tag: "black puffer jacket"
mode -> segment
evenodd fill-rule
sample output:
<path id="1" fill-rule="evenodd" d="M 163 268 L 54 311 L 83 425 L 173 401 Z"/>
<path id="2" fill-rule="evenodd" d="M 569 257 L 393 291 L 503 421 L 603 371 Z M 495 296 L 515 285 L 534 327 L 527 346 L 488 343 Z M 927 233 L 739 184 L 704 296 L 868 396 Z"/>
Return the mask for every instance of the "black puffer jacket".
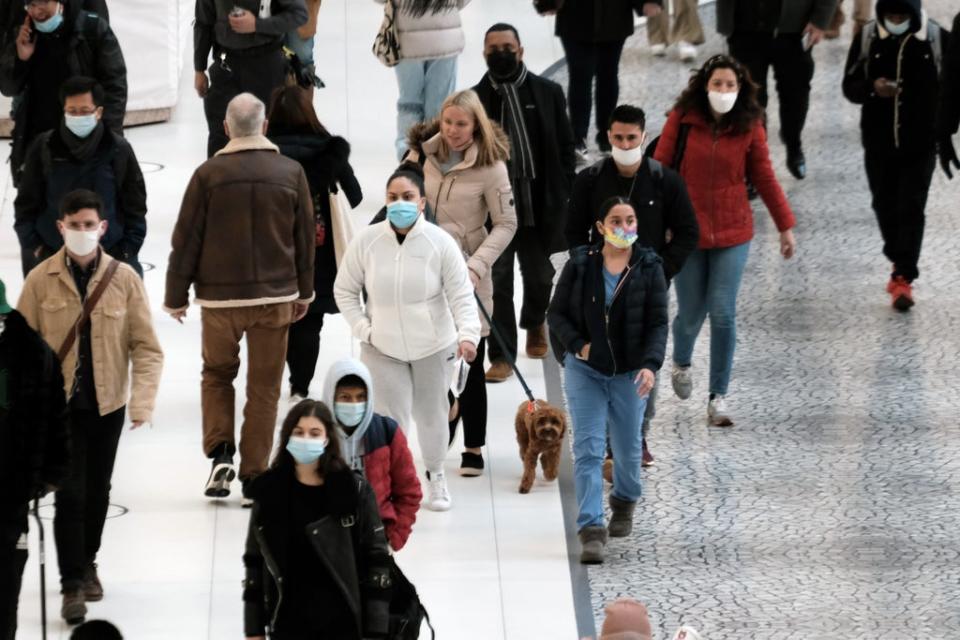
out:
<path id="1" fill-rule="evenodd" d="M 911 28 L 904 36 L 894 36 L 874 22 L 866 24 L 863 30 L 872 30 L 873 35 L 867 57 L 861 57 L 862 37 L 854 37 L 849 52 L 842 86 L 844 95 L 853 103 L 862 105 L 861 126 L 863 145 L 867 151 L 888 152 L 896 150 L 906 153 L 930 154 L 934 152 L 936 115 L 939 98 L 940 83 L 929 39 L 928 22 L 920 7 L 920 0 L 904 0 L 912 11 Z M 874 92 L 874 81 L 880 77 L 900 81 L 901 93 L 897 98 L 883 98 Z M 950 33 L 930 21 L 929 29 L 938 30 L 945 51 L 949 44 Z M 884 0 L 877 3 L 877 15 L 883 17 Z"/>
<path id="2" fill-rule="evenodd" d="M 587 343 L 591 344 L 588 364 L 606 376 L 636 371 L 645 368 L 655 372 L 663 365 L 668 329 L 668 302 L 661 260 L 653 250 L 634 244 L 629 267 L 622 273 L 609 313 L 605 309 L 602 245 L 582 246 L 572 250 L 570 259 L 564 267 L 549 307 L 548 320 L 555 357 L 562 363 L 566 354 L 578 354 Z"/>
<path id="3" fill-rule="evenodd" d="M 566 0 L 556 15 L 555 33 L 559 37 L 582 43 L 605 43 L 623 40 L 634 34 L 634 14 L 642 15 L 643 5 L 649 2 L 662 5 L 662 0 Z"/>
<path id="4" fill-rule="evenodd" d="M 957 132 L 960 125 L 960 39 L 957 35 L 960 31 L 960 12 L 955 16 L 952 26 L 952 36 L 950 46 L 945 49 L 941 81 L 941 95 L 937 121 L 937 132 L 941 135 L 949 135 Z"/>
<path id="5" fill-rule="evenodd" d="M 61 369 L 54 353 L 18 312 L 14 309 L 5 317 L 5 330 L 0 336 L 0 355 L 6 368 L 6 408 L 0 407 L 0 478 L 0 514 L 9 514 L 33 498 L 46 487 L 59 485 L 68 471 L 69 435 Z"/>
<path id="6" fill-rule="evenodd" d="M 268 138 L 280 148 L 281 154 L 299 162 L 303 168 L 308 181 L 316 215 L 321 215 L 325 226 L 324 244 L 317 247 L 314 265 L 314 286 L 316 297 L 310 306 L 309 313 L 338 313 L 333 294 L 333 285 L 337 272 L 333 240 L 330 204 L 328 194 L 342 190 L 352 208 L 356 208 L 363 199 L 363 194 L 349 161 L 350 145 L 344 138 L 325 134 L 303 133 L 271 127 Z"/>
<path id="7" fill-rule="evenodd" d="M 64 62 L 72 76 L 82 75 L 96 79 L 104 90 L 103 121 L 110 129 L 121 134 L 127 100 L 127 82 L 125 61 L 118 41 L 105 18 L 80 9 L 79 3 L 64 2 L 64 23 L 61 29 L 67 29 L 63 37 L 67 37 L 69 53 Z M 31 88 L 28 84 L 30 61 L 24 63 L 18 58 L 14 36 L 0 53 L 0 93 L 7 96 L 21 96 L 13 117 L 15 125 L 11 154 L 11 165 L 15 180 L 19 181 L 19 175 L 30 141 L 26 136 L 31 105 Z"/>
<path id="8" fill-rule="evenodd" d="M 347 469 L 329 474 L 326 478 L 327 495 L 338 497 L 329 504 L 330 514 L 307 526 L 313 550 L 342 592 L 343 600 L 348 603 L 359 633 L 355 638 L 382 637 L 388 632 L 391 587 L 389 550 L 373 489 L 359 476 Z M 243 560 L 246 570 L 243 595 L 246 636 L 262 636 L 275 626 L 284 587 L 284 576 L 298 559 L 288 556 L 289 499 L 292 485 L 296 480 L 292 457 L 284 451 L 282 464 L 258 476 L 251 485 L 250 494 L 254 501 Z"/>

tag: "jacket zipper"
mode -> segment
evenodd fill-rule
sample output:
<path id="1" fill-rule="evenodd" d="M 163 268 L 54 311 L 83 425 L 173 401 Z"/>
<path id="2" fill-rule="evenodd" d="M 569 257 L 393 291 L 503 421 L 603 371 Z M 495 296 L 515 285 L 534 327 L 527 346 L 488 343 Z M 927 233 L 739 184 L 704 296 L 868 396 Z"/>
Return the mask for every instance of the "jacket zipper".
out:
<path id="1" fill-rule="evenodd" d="M 710 187 L 711 199 L 710 215 L 708 221 L 710 229 L 710 247 L 714 246 L 715 242 L 714 225 L 715 203 L 715 192 L 714 185 L 715 177 L 714 172 L 716 151 L 718 140 L 718 134 L 715 125 L 712 132 L 712 146 L 710 164 L 710 169 L 711 183 Z"/>
<path id="2" fill-rule="evenodd" d="M 632 269 L 631 264 L 627 266 L 611 298 L 610 303 L 606 308 L 604 313 L 605 325 L 605 337 L 614 365 L 613 372 L 613 376 L 617 375 L 617 365 L 616 358 L 610 338 L 609 309 L 612 308 L 613 303 L 620 292 L 624 284 Z M 602 264 L 600 268 L 604 268 Z"/>
<path id="3" fill-rule="evenodd" d="M 898 93 L 894 99 L 894 138 L 895 146 L 898 150 L 900 147 L 899 128 L 900 112 L 900 85 L 902 74 L 902 66 L 904 50 L 907 43 L 914 34 L 908 34 L 903 40 L 898 50 L 896 78 Z"/>
<path id="4" fill-rule="evenodd" d="M 402 258 L 403 245 L 399 245 L 395 260 L 397 272 L 397 278 L 395 282 L 395 299 L 399 310 L 398 317 L 398 323 L 400 327 L 401 339 L 407 360 L 409 361 L 410 357 L 409 349 L 406 338 L 403 320 L 403 314 L 401 298 L 401 291 L 404 274 L 404 262 Z M 404 240 L 409 242 L 409 236 Z"/>

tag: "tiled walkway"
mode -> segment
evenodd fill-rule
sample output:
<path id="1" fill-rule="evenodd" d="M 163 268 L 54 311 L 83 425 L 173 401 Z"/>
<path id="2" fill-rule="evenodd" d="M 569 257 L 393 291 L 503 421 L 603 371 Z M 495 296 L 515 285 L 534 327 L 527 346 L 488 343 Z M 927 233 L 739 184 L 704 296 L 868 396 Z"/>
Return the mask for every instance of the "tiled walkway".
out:
<path id="1" fill-rule="evenodd" d="M 888 273 L 869 200 L 862 162 L 857 109 L 842 98 L 840 82 L 850 31 L 816 49 L 817 70 L 805 140 L 810 177 L 797 182 L 784 170 L 782 145 L 772 142 L 775 166 L 799 220 L 797 258 L 786 263 L 778 256 L 775 229 L 761 203 L 756 210 L 756 234 L 740 296 L 738 349 L 730 398 L 738 425 L 729 431 L 705 427 L 708 329 L 702 334 L 695 357 L 695 394 L 682 403 L 665 383 L 651 441 L 658 463 L 645 474 L 645 491 L 633 537 L 611 543 L 609 563 L 589 571 L 595 613 L 600 620 L 603 602 L 625 593 L 649 603 L 658 638 L 668 638 L 681 622 L 695 626 L 710 640 L 958 638 L 960 634 L 960 444 L 958 434 L 960 363 L 960 181 L 948 182 L 937 169 L 928 208 L 927 237 L 913 311 L 901 316 L 888 308 L 884 286 Z M 623 61 L 621 98 L 646 108 L 652 133 L 658 132 L 667 109 L 686 81 L 688 64 L 651 58 L 642 33 L 630 41 Z M 723 43 L 715 34 L 713 9 L 702 9 L 709 40 L 698 59 L 722 51 Z M 941 0 L 924 4 L 945 25 L 957 8 L 954 3 Z M 771 133 L 779 128 L 774 100 L 771 111 Z"/>

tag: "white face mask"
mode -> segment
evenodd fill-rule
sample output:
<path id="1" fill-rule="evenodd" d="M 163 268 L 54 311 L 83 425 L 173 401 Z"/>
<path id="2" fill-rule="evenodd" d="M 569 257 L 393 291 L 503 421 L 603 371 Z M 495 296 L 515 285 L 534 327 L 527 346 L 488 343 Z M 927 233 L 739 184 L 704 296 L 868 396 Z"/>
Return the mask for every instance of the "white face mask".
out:
<path id="1" fill-rule="evenodd" d="M 88 231 L 65 229 L 64 236 L 64 241 L 67 248 L 70 252 L 77 256 L 83 257 L 91 254 L 96 250 L 99 242 L 101 228 L 99 226 L 97 229 Z"/>
<path id="2" fill-rule="evenodd" d="M 883 27 L 894 36 L 898 36 L 902 35 L 908 31 L 910 27 L 911 21 L 907 20 L 898 24 L 892 22 L 885 18 L 883 18 Z"/>
<path id="3" fill-rule="evenodd" d="M 613 159 L 618 165 L 628 167 L 639 163 L 643 157 L 643 146 L 642 144 L 632 149 L 626 150 L 620 148 L 616 146 L 612 146 L 611 154 Z"/>
<path id="4" fill-rule="evenodd" d="M 714 111 L 721 114 L 725 114 L 731 111 L 735 104 L 738 96 L 738 92 L 726 92 L 708 91 L 708 99 L 710 104 Z"/>

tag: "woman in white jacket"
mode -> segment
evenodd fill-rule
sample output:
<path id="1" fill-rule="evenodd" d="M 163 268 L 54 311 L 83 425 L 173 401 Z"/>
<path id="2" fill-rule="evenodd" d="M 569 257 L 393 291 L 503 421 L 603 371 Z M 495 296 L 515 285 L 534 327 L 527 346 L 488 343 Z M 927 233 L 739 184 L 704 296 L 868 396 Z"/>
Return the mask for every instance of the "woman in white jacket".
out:
<path id="1" fill-rule="evenodd" d="M 391 176 L 386 186 L 387 220 L 363 228 L 350 243 L 335 280 L 334 293 L 338 308 L 361 343 L 361 359 L 370 370 L 376 391 L 376 412 L 396 419 L 407 432 L 412 418 L 416 422 L 421 450 L 429 482 L 428 508 L 439 512 L 450 508 L 451 501 L 443 467 L 449 439 L 447 394 L 458 355 L 470 362 L 475 358 L 481 325 L 468 272 L 459 245 L 447 232 L 423 218 L 426 204 L 423 173 L 418 165 L 406 163 Z"/>
<path id="2" fill-rule="evenodd" d="M 406 148 L 405 139 L 410 126 L 431 120 L 438 115 L 442 103 L 456 88 L 457 60 L 464 47 L 465 39 L 461 25 L 460 12 L 470 0 L 376 0 L 382 4 L 389 1 L 395 6 L 396 25 L 399 37 L 400 61 L 395 68 L 399 88 L 396 149 L 398 158 L 402 158 Z"/>

